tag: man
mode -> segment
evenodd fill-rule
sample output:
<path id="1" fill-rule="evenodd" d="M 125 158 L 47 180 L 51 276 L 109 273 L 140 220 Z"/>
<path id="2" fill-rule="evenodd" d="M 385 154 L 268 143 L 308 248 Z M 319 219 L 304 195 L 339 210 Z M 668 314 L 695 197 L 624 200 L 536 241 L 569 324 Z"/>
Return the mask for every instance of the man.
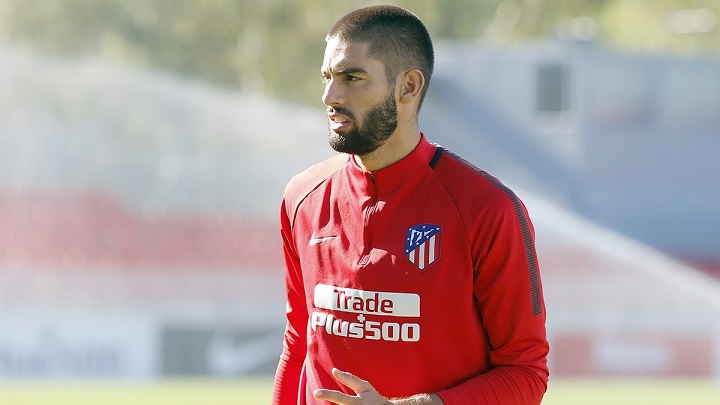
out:
<path id="1" fill-rule="evenodd" d="M 544 304 L 534 245 L 534 232 L 522 202 L 495 178 L 443 148 L 429 143 L 419 129 L 418 115 L 433 69 L 433 50 L 428 31 L 414 14 L 395 6 L 373 6 L 348 13 L 330 29 L 321 72 L 326 86 L 322 100 L 327 107 L 331 147 L 343 153 L 320 163 L 292 178 L 285 191 L 281 212 L 281 227 L 286 264 L 287 318 L 284 346 L 276 375 L 273 403 L 283 405 L 327 403 L 348 404 L 538 404 L 545 393 L 548 375 Z"/>

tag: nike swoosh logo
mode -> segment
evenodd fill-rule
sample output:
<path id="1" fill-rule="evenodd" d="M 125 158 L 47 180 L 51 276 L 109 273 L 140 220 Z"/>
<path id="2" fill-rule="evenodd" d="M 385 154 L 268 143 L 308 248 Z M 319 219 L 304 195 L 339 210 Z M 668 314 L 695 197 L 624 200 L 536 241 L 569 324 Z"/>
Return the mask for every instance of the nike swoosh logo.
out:
<path id="1" fill-rule="evenodd" d="M 339 236 L 334 236 L 318 237 L 316 238 L 313 233 L 309 241 L 309 245 L 312 246 L 320 244 L 328 240 L 339 238 Z"/>

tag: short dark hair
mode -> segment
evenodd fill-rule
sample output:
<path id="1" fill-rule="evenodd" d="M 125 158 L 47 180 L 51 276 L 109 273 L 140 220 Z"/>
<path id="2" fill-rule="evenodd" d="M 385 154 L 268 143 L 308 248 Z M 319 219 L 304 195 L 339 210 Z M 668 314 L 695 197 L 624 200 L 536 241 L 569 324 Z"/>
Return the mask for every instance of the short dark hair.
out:
<path id="1" fill-rule="evenodd" d="M 347 14 L 338 20 L 331 28 L 326 37 L 326 41 L 336 37 L 342 40 L 350 42 L 369 42 L 369 56 L 381 61 L 385 66 L 387 78 L 390 83 L 394 83 L 396 75 L 410 69 L 418 69 L 423 75 L 425 79 L 425 85 L 421 91 L 419 107 L 422 103 L 432 75 L 434 64 L 434 51 L 430 35 L 421 20 L 413 13 L 403 8 L 389 5 L 377 5 L 358 9 Z"/>

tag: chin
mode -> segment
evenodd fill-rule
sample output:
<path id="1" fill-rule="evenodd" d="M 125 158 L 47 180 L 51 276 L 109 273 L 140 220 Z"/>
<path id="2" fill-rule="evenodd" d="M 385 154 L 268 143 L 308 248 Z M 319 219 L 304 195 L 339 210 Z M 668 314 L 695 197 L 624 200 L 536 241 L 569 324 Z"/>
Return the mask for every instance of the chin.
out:
<path id="1" fill-rule="evenodd" d="M 342 148 L 345 143 L 346 143 L 346 139 L 344 135 L 331 130 L 330 129 L 328 138 L 328 142 L 333 149 L 338 150 L 338 148 Z"/>

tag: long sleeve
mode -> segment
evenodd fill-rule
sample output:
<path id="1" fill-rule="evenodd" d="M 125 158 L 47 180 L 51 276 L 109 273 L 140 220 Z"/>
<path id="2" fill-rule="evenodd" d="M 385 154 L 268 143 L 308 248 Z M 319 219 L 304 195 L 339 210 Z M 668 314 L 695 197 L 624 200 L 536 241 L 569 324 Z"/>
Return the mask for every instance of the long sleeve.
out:
<path id="1" fill-rule="evenodd" d="M 301 384 L 301 376 L 306 353 L 306 332 L 308 316 L 305 300 L 305 293 L 299 260 L 294 248 L 290 223 L 284 204 L 281 210 L 281 229 L 286 269 L 286 280 L 287 302 L 286 312 L 287 320 L 283 343 L 283 349 L 275 376 L 272 404 L 277 405 L 298 405 L 298 397 Z"/>
<path id="2" fill-rule="evenodd" d="M 506 405 L 519 404 L 539 404 L 546 390 L 549 373 L 546 360 L 549 348 L 546 338 L 545 323 L 545 309 L 534 241 L 534 231 L 525 208 L 517 197 L 509 189 L 504 189 L 509 197 L 493 215 L 484 215 L 477 227 L 473 249 L 476 255 L 474 293 L 477 300 L 477 307 L 489 339 L 491 369 L 453 388 L 438 392 L 446 405 L 465 404 Z"/>

